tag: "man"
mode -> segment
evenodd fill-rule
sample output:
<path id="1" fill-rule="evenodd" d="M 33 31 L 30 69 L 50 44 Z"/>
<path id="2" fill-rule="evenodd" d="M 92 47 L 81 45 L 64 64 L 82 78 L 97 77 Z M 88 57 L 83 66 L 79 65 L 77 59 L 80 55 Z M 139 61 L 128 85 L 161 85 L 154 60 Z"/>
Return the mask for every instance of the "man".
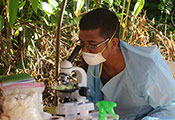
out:
<path id="1" fill-rule="evenodd" d="M 95 103 L 102 100 L 116 102 L 117 104 L 115 111 L 120 117 L 120 120 L 167 120 L 175 120 L 175 103 L 173 103 L 175 100 L 175 81 L 160 53 L 156 46 L 148 47 L 134 47 L 129 45 L 123 41 L 119 39 L 120 24 L 115 14 L 108 10 L 102 8 L 98 8 L 84 15 L 80 21 L 80 31 L 79 38 L 81 42 L 83 58 L 88 65 L 87 73 L 88 79 L 87 83 L 93 94 L 89 98 L 89 100 Z"/>

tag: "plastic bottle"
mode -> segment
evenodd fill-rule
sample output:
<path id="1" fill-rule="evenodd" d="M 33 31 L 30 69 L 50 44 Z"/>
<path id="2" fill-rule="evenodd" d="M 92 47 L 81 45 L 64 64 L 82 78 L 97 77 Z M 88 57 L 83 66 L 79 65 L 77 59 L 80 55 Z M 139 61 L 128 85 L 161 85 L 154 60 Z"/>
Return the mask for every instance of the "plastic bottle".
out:
<path id="1" fill-rule="evenodd" d="M 116 103 L 107 101 L 100 101 L 97 103 L 96 104 L 99 109 L 98 120 L 107 120 L 107 113 L 105 112 L 107 112 L 111 115 L 117 120 L 119 119 L 118 115 L 116 115 L 114 111 L 114 107 L 118 106 L 117 105 Z"/>
<path id="2" fill-rule="evenodd" d="M 80 108 L 79 106 L 80 115 L 76 117 L 78 118 L 75 120 L 92 120 L 92 116 L 89 114 L 89 110 L 87 104 L 85 103 L 86 99 L 87 98 L 83 97 L 81 98 L 82 104 Z"/>

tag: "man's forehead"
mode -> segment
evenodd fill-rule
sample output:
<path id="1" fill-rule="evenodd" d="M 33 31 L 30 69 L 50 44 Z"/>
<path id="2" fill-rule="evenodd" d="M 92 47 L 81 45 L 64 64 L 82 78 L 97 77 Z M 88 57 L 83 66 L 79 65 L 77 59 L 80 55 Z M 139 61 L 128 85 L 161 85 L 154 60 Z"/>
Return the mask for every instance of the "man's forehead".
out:
<path id="1" fill-rule="evenodd" d="M 84 40 L 80 38 L 78 39 L 82 42 L 86 42 L 85 41 L 89 43 L 96 43 L 98 41 L 96 39 L 94 40 L 89 39 L 85 40 Z"/>
<path id="2" fill-rule="evenodd" d="M 98 29 L 94 29 L 90 30 L 80 30 L 80 36 L 81 34 L 84 35 L 89 35 L 87 34 L 95 35 L 99 35 L 100 34 L 100 30 Z"/>
<path id="3" fill-rule="evenodd" d="M 99 31 L 100 33 L 99 29 L 94 29 L 96 30 L 80 30 L 79 37 L 80 40 L 84 40 L 93 41 L 91 42 L 96 41 L 99 39 L 103 39 L 102 35 L 101 37 L 100 35 Z"/>

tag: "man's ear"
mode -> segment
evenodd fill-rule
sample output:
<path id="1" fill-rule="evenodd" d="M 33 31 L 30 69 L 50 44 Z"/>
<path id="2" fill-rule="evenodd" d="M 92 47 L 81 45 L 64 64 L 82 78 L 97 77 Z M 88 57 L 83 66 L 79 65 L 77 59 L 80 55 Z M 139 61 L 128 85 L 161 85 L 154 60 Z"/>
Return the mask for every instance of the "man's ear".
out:
<path id="1" fill-rule="evenodd" d="M 113 38 L 111 42 L 112 42 L 113 47 L 117 47 L 119 43 L 119 42 L 118 38 L 114 37 L 116 38 Z"/>

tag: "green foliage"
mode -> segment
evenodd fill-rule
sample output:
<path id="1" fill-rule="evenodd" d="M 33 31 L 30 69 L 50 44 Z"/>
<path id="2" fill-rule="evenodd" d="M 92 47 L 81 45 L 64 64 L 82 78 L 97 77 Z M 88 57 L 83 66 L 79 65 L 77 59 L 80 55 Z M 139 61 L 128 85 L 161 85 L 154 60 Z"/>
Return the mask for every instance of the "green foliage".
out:
<path id="1" fill-rule="evenodd" d="M 0 6 L 3 6 L 3 2 L 4 1 L 0 0 Z"/>
<path id="2" fill-rule="evenodd" d="M 137 1 L 134 7 L 134 16 L 137 16 L 142 9 L 144 5 L 145 1 L 143 0 L 137 0 Z"/>
<path id="3" fill-rule="evenodd" d="M 47 38 L 47 42 L 50 41 L 55 38 L 57 24 L 61 6 L 61 1 L 59 0 L 8 0 L 4 3 L 0 0 L 0 7 L 4 9 L 0 10 L 0 32 L 3 31 L 2 35 L 5 38 L 11 38 L 10 41 L 5 41 L 8 43 L 4 45 L 6 50 L 9 46 L 9 50 L 13 51 L 10 54 L 16 55 L 19 51 L 21 47 L 22 48 L 27 51 L 27 55 L 34 59 L 36 52 L 34 49 L 38 48 L 40 51 L 42 45 L 47 43 L 43 43 L 43 39 Z M 67 2 L 66 10 L 65 10 L 63 22 L 62 37 L 62 41 L 70 45 L 75 41 L 75 37 L 77 40 L 78 32 L 78 27 L 79 21 L 83 14 L 89 11 L 98 7 L 104 7 L 113 11 L 114 11 L 119 18 L 119 20 L 122 15 L 124 17 L 123 20 L 132 13 L 137 17 L 141 10 L 143 9 L 144 5 L 148 4 L 147 1 L 141 0 L 133 0 L 133 7 L 127 16 L 125 12 L 121 14 L 121 12 L 123 0 L 73 0 Z M 161 0 L 161 1 L 158 7 L 160 11 L 167 14 L 171 13 L 172 9 L 172 0 Z M 9 30 L 11 37 L 6 36 L 8 28 L 4 22 L 8 21 L 6 18 L 9 18 L 9 23 L 11 28 Z M 172 29 L 171 25 L 169 25 L 168 30 Z M 49 55 L 53 58 L 56 57 L 53 55 Z M 4 16 L 6 12 L 8 13 L 7 16 Z M 125 8 L 123 8 L 126 12 L 126 6 L 125 4 Z M 149 6 L 153 7 L 151 3 Z M 13 47 L 17 49 L 12 50 Z M 26 59 L 31 62 L 29 58 Z M 8 61 L 4 63 L 9 64 Z M 15 64 L 18 63 L 17 59 Z M 155 4 L 154 7 L 157 7 Z M 7 10 L 4 8 L 8 8 Z M 174 31 L 173 34 L 174 37 Z M 23 56 L 26 57 L 28 56 Z M 7 58 L 10 59 L 12 58 Z"/>
<path id="4" fill-rule="evenodd" d="M 24 5 L 25 7 L 26 1 L 23 1 L 18 7 L 20 10 L 23 9 Z"/>
<path id="5" fill-rule="evenodd" d="M 35 13 L 37 14 L 39 2 L 39 0 L 30 0 L 30 1 L 32 5 L 32 7 Z"/>
<path id="6" fill-rule="evenodd" d="M 121 0 L 101 0 L 100 7 L 104 7 L 109 9 L 115 12 L 117 13 L 115 14 L 120 14 L 117 10 L 117 9 L 121 9 L 122 8 L 121 4 Z"/>
<path id="7" fill-rule="evenodd" d="M 165 13 L 169 15 L 170 15 L 171 10 L 172 12 L 173 5 L 173 1 L 171 0 L 161 0 L 159 6 L 158 4 L 158 9 L 162 12 L 160 13 Z"/>
<path id="8" fill-rule="evenodd" d="M 46 2 L 41 2 L 40 7 L 40 9 L 44 11 L 47 15 L 49 15 L 53 14 L 53 10 L 51 5 Z"/>
<path id="9" fill-rule="evenodd" d="M 0 15 L 0 33 L 4 25 L 4 17 Z"/>
<path id="10" fill-rule="evenodd" d="M 8 0 L 7 3 L 8 1 L 7 8 L 9 12 L 8 14 L 9 14 L 8 18 L 9 18 L 10 27 L 12 28 L 14 23 L 15 23 L 15 20 L 17 16 L 18 6 L 19 0 Z"/>
<path id="11" fill-rule="evenodd" d="M 19 51 L 23 50 L 25 54 L 23 60 L 28 59 L 29 64 L 25 64 L 24 69 L 26 65 L 31 64 L 26 68 L 35 69 L 40 65 L 36 62 L 42 55 L 44 56 L 48 54 L 37 55 L 37 51 L 43 53 L 45 49 L 44 47 L 42 51 L 42 45 L 46 44 L 43 40 L 43 38 L 48 39 L 48 42 L 52 40 L 51 36 L 55 36 L 57 24 L 61 6 L 61 1 L 53 0 L 28 0 L 30 1 L 22 0 L 8 0 L 7 3 L 3 4 L 3 7 L 7 6 L 8 10 L 4 9 L 2 13 L 7 11 L 8 15 L 0 18 L 0 21 L 3 21 L 4 18 L 9 18 L 9 22 L 11 29 L 10 29 L 3 23 L 0 27 L 1 30 L 6 27 L 7 29 L 6 33 L 2 35 L 5 35 L 9 31 L 11 36 L 5 36 L 5 38 L 12 38 L 2 47 L 7 48 L 10 50 L 9 54 L 9 58 L 7 56 L 1 60 L 6 63 L 6 68 L 10 64 L 16 66 L 16 68 L 22 69 L 22 67 L 18 64 L 22 65 L 21 58 Z M 120 17 L 121 1 L 122 0 L 98 0 L 100 1 L 92 0 L 94 1 L 88 0 L 75 0 L 71 1 L 68 1 L 65 13 L 64 14 L 63 26 L 66 26 L 62 32 L 62 36 L 63 36 L 62 40 L 69 45 L 73 44 L 77 39 L 78 27 L 79 21 L 82 15 L 88 11 L 98 7 L 104 7 L 113 11 Z M 10 62 L 5 62 L 7 58 L 13 60 Z M 55 55 L 51 54 L 50 57 L 55 59 Z M 35 61 L 33 66 L 31 65 L 32 61 Z M 14 60 L 11 55 L 16 56 Z M 38 48 L 40 50 L 35 50 Z M 52 52 L 53 51 L 47 51 Z M 54 48 L 49 48 L 52 49 Z"/>
<path id="12" fill-rule="evenodd" d="M 44 21 L 46 24 L 46 25 L 51 26 L 56 26 L 58 21 L 58 17 L 60 9 L 60 3 L 59 3 L 55 0 L 49 0 L 47 4 L 47 2 L 40 2 L 39 9 L 44 12 L 42 12 L 42 17 L 41 17 Z"/>
<path id="13" fill-rule="evenodd" d="M 31 74 L 37 78 L 37 76 L 42 76 L 42 80 L 46 83 L 46 86 L 49 86 L 54 79 L 55 81 L 55 60 L 56 52 L 55 48 L 57 28 L 57 24 L 60 13 L 61 4 L 62 0 L 0 0 L 0 69 L 0 75 L 5 74 L 25 72 Z M 148 25 L 145 19 L 149 17 L 147 16 L 156 17 L 159 21 L 159 12 L 162 11 L 162 15 L 171 13 L 172 7 L 172 0 L 162 0 L 159 6 L 159 11 L 157 8 L 157 1 L 147 0 L 132 0 L 133 4 L 131 5 L 130 10 L 128 14 L 126 13 L 127 3 L 124 7 L 120 4 L 124 3 L 124 0 L 68 0 L 66 8 L 64 13 L 63 24 L 61 30 L 61 42 L 60 51 L 61 49 L 60 58 L 61 62 L 68 57 L 72 49 L 75 42 L 77 41 L 78 37 L 79 30 L 78 26 L 80 19 L 86 12 L 99 7 L 103 7 L 111 10 L 116 13 L 120 20 L 123 16 L 123 21 L 127 20 L 121 24 L 125 26 L 126 30 L 125 38 L 132 44 L 141 45 L 139 44 L 149 45 L 148 41 L 154 40 L 155 42 L 155 36 L 159 36 L 160 41 L 166 41 L 165 37 L 156 30 L 154 31 L 148 30 Z M 166 51 L 168 47 L 166 45 L 166 49 L 162 49 L 162 45 L 161 47 L 163 55 L 170 55 L 173 51 L 168 52 Z M 147 14 L 142 15 L 141 11 L 144 7 L 148 10 Z M 134 23 L 132 20 L 132 11 L 136 17 Z M 167 21 L 169 32 L 173 27 Z M 172 39 L 175 39 L 175 31 L 172 31 Z M 50 103 L 53 99 L 50 99 L 52 95 L 49 95 L 50 98 L 43 101 L 49 100 Z M 149 37 L 149 31 L 153 36 Z M 78 58 L 77 63 L 79 63 L 80 58 Z M 10 23 L 11 28 L 7 27 Z M 122 9 L 125 11 L 121 14 Z M 49 88 L 44 92 L 48 92 Z M 50 90 L 50 94 L 54 94 Z M 152 9 L 156 7 L 156 10 Z M 157 26 L 157 20 L 155 26 Z M 170 56 L 167 57 L 169 60 Z M 169 48 L 174 48 L 170 46 Z M 159 43 L 162 44 L 163 42 Z"/>
<path id="14" fill-rule="evenodd" d="M 168 32 L 169 33 L 174 30 L 174 28 L 172 24 L 173 24 L 173 21 L 170 20 L 173 19 L 173 14 L 172 16 L 173 10 L 173 1 L 175 2 L 174 0 L 161 0 L 157 7 L 160 11 L 161 13 L 159 17 L 159 21 L 157 22 L 158 26 L 158 29 L 162 31 L 163 33 L 164 31 L 165 36 Z"/>
<path id="15" fill-rule="evenodd" d="M 112 7 L 113 5 L 113 0 L 101 0 L 102 5 L 103 4 L 107 4 L 107 7 Z"/>
<path id="16" fill-rule="evenodd" d="M 77 15 L 78 17 L 78 15 L 85 3 L 85 0 L 74 0 L 74 2 L 77 2 L 75 13 Z"/>

